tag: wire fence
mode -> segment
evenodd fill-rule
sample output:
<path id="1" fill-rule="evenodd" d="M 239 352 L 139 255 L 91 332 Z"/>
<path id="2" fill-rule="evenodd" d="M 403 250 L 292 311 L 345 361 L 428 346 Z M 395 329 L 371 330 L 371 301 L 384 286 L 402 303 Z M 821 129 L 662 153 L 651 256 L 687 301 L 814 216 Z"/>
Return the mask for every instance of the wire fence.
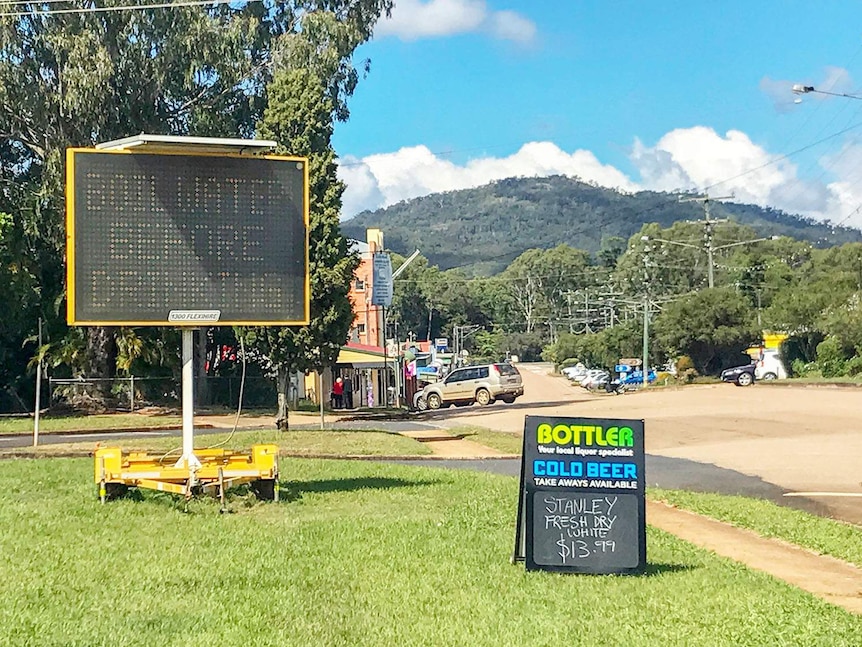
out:
<path id="1" fill-rule="evenodd" d="M 52 378 L 48 380 L 51 406 L 66 403 L 73 404 L 96 393 L 101 399 L 106 400 L 118 410 L 134 411 L 151 406 L 179 406 L 182 402 L 182 379 L 171 377 L 143 377 L 130 376 L 111 378 Z M 197 404 L 234 408 L 238 407 L 241 382 L 241 377 L 221 377 L 209 376 L 195 381 Z M 273 406 L 277 398 L 276 386 L 273 380 L 265 377 L 246 377 L 243 392 L 243 407 Z"/>

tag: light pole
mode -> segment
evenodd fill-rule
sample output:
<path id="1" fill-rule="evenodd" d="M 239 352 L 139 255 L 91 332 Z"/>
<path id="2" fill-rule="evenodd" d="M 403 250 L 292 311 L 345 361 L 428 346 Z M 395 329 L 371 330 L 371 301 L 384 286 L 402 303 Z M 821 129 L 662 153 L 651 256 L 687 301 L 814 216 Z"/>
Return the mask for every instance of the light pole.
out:
<path id="1" fill-rule="evenodd" d="M 708 260 L 708 288 L 714 288 L 714 252 L 738 246 L 773 240 L 777 240 L 781 237 L 774 235 L 769 237 L 765 237 L 717 246 L 713 246 L 710 239 L 705 246 L 695 245 L 694 244 L 668 240 L 645 235 L 640 238 L 645 242 L 650 241 L 680 246 L 694 249 L 702 251 L 706 251 Z"/>
<path id="2" fill-rule="evenodd" d="M 791 89 L 793 93 L 799 95 L 812 93 L 855 99 L 862 100 L 862 96 L 845 93 L 838 93 L 816 89 L 812 86 L 807 86 L 803 84 L 794 84 Z"/>

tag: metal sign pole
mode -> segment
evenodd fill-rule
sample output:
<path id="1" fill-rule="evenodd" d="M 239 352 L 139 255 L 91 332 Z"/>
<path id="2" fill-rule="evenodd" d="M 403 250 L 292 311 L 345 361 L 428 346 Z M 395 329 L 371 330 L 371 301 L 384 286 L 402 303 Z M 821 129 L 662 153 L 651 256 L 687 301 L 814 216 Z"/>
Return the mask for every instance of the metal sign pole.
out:
<path id="1" fill-rule="evenodd" d="M 36 382 L 35 408 L 34 417 L 34 425 L 33 446 L 38 447 L 41 400 L 41 388 L 42 366 L 41 352 L 42 342 L 42 318 L 40 317 L 38 321 L 38 346 L 39 360 L 37 369 Z"/>
<path id="2" fill-rule="evenodd" d="M 187 466 L 190 470 L 194 470 L 201 465 L 194 453 L 194 394 L 193 339 L 194 329 L 188 328 L 182 328 L 182 355 L 183 359 L 182 374 L 182 397 L 183 453 L 175 467 Z"/>

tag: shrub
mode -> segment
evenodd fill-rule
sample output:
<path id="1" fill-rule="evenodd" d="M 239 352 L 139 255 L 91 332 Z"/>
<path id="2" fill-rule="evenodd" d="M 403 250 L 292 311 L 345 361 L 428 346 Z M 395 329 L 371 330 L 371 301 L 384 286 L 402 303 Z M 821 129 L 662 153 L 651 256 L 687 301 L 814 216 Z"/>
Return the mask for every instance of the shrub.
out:
<path id="1" fill-rule="evenodd" d="M 681 355 L 676 361 L 676 369 L 678 374 L 682 374 L 686 370 L 690 369 L 694 370 L 694 366 L 692 361 L 690 357 L 686 355 Z"/>
<path id="2" fill-rule="evenodd" d="M 817 346 L 817 357 L 816 364 L 821 373 L 824 378 L 828 378 L 842 376 L 846 374 L 846 360 L 841 340 L 835 336 L 829 336 Z"/>
<path id="3" fill-rule="evenodd" d="M 846 361 L 845 366 L 846 375 L 853 376 L 857 376 L 862 374 L 862 358 L 858 354 Z"/>

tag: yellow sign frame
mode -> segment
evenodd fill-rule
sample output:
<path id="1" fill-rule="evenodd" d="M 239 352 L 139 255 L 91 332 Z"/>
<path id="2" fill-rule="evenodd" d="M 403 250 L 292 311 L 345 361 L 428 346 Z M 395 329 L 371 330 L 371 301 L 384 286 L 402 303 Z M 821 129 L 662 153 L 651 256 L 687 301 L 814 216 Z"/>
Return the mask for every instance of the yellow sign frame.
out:
<path id="1" fill-rule="evenodd" d="M 180 146 L 166 146 L 133 149 L 66 148 L 66 264 L 67 324 L 77 326 L 169 326 L 173 327 L 230 326 L 300 326 L 310 324 L 310 293 L 311 289 L 309 248 L 310 244 L 309 185 L 309 166 L 308 157 L 275 155 L 244 155 L 240 153 L 216 152 L 195 149 L 185 150 Z M 207 321 L 196 320 L 182 321 L 156 320 L 138 321 L 88 320 L 76 319 L 75 308 L 76 301 L 75 250 L 75 155 L 92 153 L 126 155 L 153 155 L 259 159 L 303 163 L 303 218 L 305 230 L 305 283 L 304 318 L 300 320 L 266 321 L 253 320 Z"/>

